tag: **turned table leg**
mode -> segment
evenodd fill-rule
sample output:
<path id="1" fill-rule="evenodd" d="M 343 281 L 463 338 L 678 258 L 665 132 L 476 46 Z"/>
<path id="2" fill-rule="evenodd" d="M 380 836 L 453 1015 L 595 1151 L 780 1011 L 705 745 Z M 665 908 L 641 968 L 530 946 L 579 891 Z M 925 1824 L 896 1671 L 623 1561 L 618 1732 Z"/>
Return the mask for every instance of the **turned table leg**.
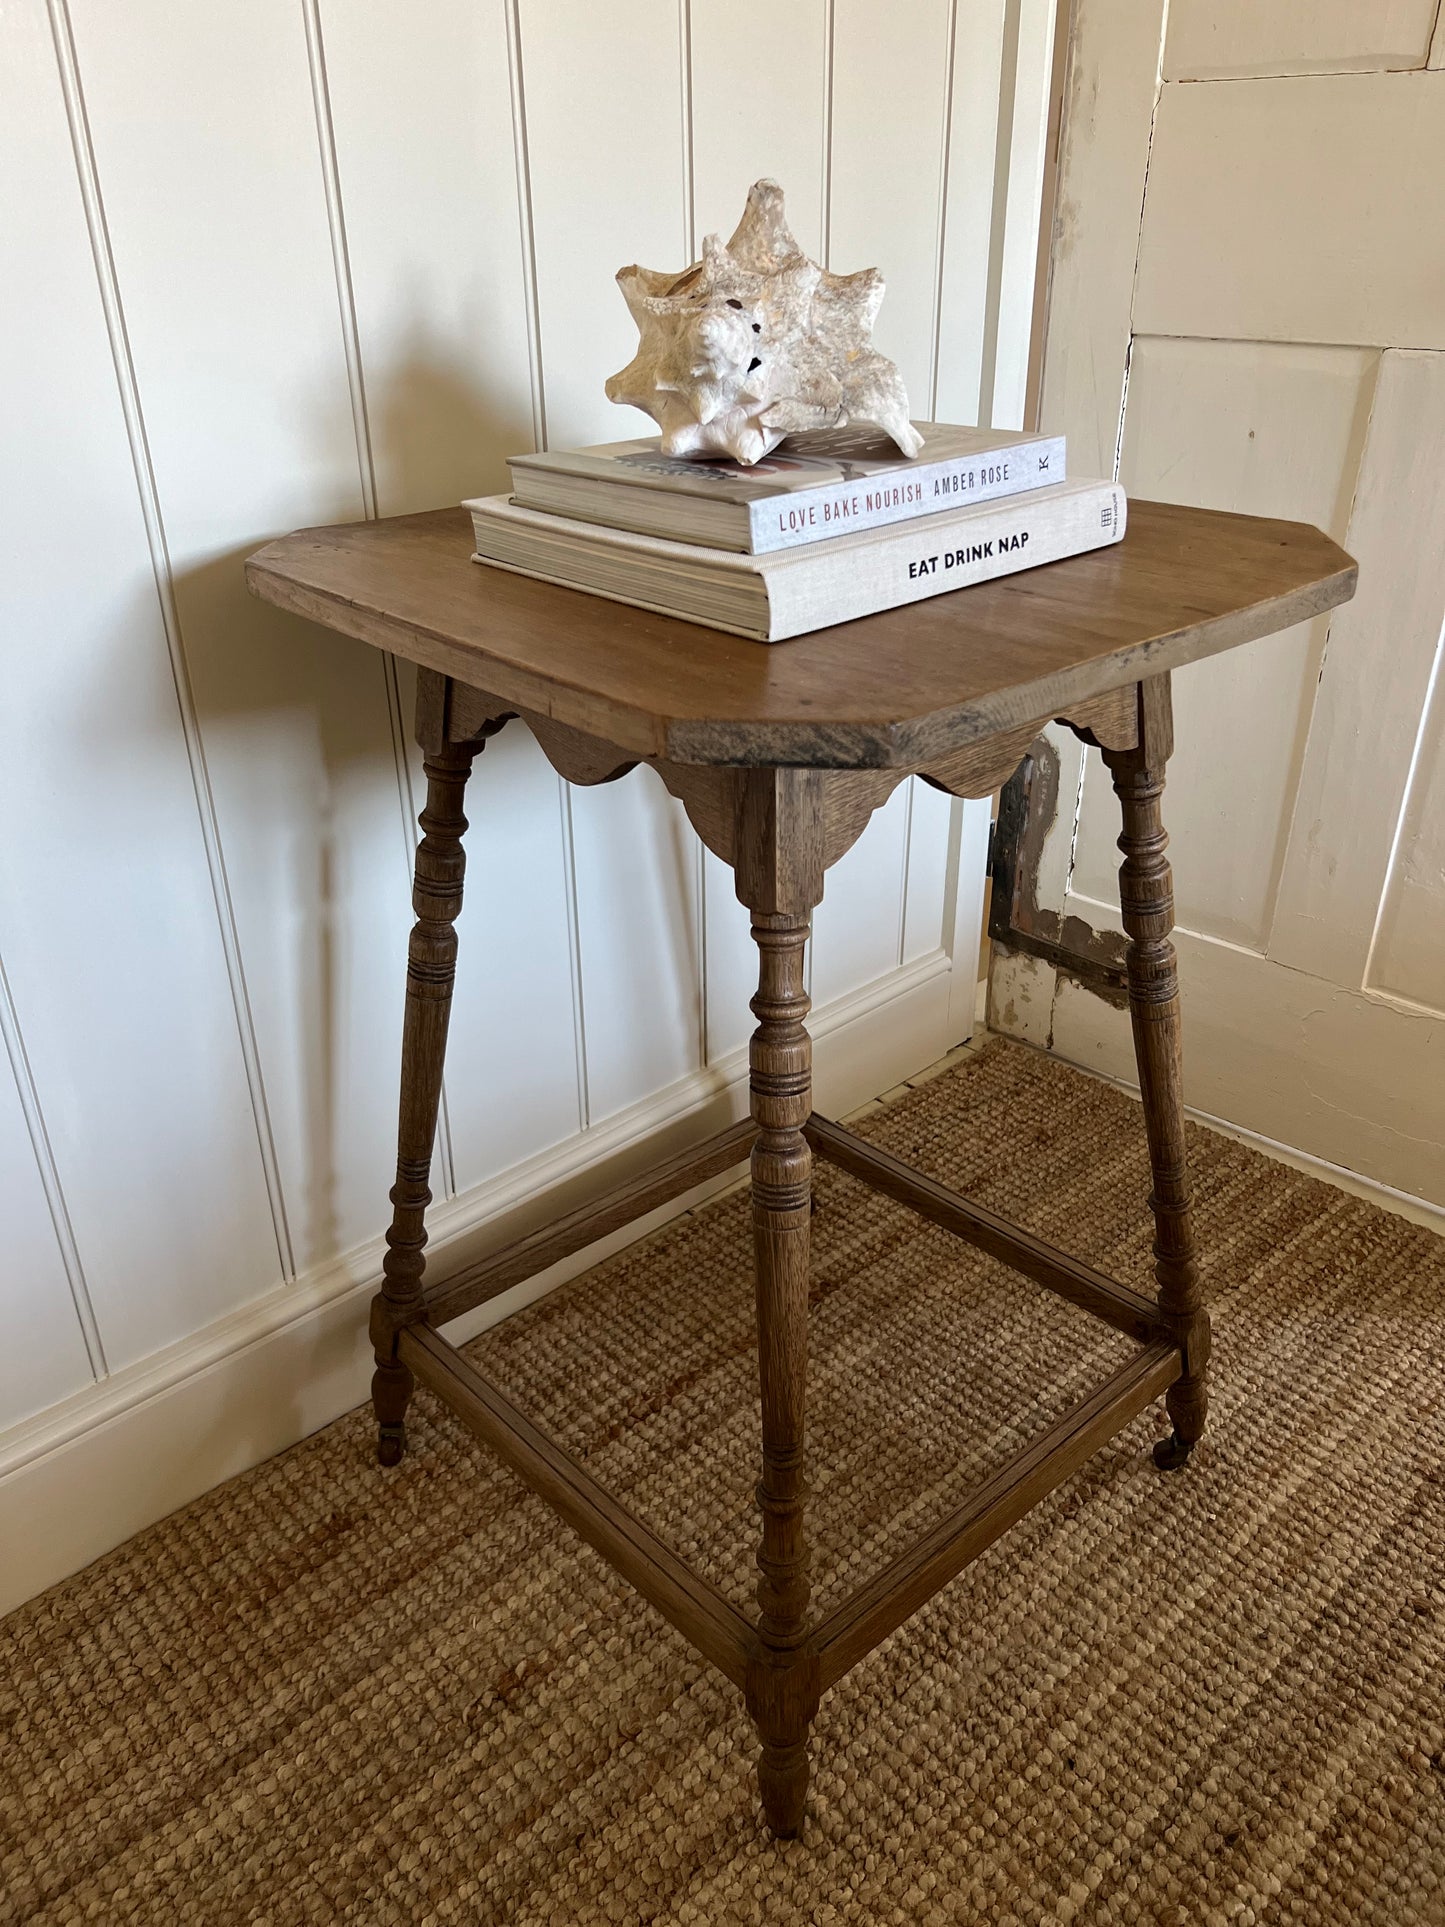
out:
<path id="1" fill-rule="evenodd" d="M 758 1590 L 760 1651 L 749 1670 L 746 1698 L 761 1741 L 759 1785 L 766 1820 L 776 1836 L 794 1837 L 802 1828 L 809 1769 L 808 1735 L 819 1697 L 817 1655 L 810 1647 L 808 1555 L 805 1540 L 804 1422 L 807 1350 L 812 1154 L 803 1129 L 812 1108 L 811 1049 L 804 964 L 812 906 L 822 894 L 821 786 L 814 772 L 758 771 L 748 777 L 736 889 L 750 909 L 760 964 L 758 992 L 750 1004 L 759 1024 L 750 1042 L 751 1111 L 758 1128 L 751 1159 L 763 1470 L 756 1493 L 762 1517 Z"/>
<path id="2" fill-rule="evenodd" d="M 461 803 L 480 741 L 435 746 L 426 758 L 427 802 L 419 820 L 423 835 L 416 852 L 413 897 L 416 921 L 410 937 L 403 1038 L 396 1180 L 390 1194 L 394 1214 L 386 1238 L 383 1288 L 373 1302 L 370 1329 L 376 1361 L 371 1394 L 378 1427 L 378 1460 L 384 1466 L 398 1463 L 405 1448 L 405 1417 L 415 1382 L 409 1367 L 397 1357 L 396 1332 L 422 1315 L 426 1209 L 431 1201 L 429 1175 L 437 1124 L 457 949 L 455 921 L 461 909 L 465 860 L 462 839 L 467 826 Z"/>
<path id="3" fill-rule="evenodd" d="M 1159 1305 L 1184 1351 L 1185 1371 L 1165 1395 L 1174 1433 L 1154 1448 L 1155 1462 L 1163 1469 L 1182 1467 L 1204 1429 L 1207 1403 L 1206 1373 L 1210 1322 L 1204 1309 L 1190 1213 L 1190 1188 L 1185 1142 L 1177 965 L 1170 934 L 1173 923 L 1172 878 L 1161 811 L 1166 764 L 1173 745 L 1168 674 L 1140 685 L 1140 743 L 1136 749 L 1103 752 L 1122 810 L 1120 886 L 1123 923 L 1130 939 L 1126 960 L 1131 1018 L 1152 1174 L 1150 1202 L 1156 1225 L 1154 1252 Z"/>

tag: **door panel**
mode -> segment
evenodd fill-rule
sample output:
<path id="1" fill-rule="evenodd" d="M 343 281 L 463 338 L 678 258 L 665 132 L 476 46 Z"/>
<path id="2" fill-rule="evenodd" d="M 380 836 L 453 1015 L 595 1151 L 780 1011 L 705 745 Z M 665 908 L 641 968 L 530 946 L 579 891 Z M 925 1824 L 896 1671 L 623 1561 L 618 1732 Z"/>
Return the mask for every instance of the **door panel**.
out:
<path id="1" fill-rule="evenodd" d="M 1445 275 L 1439 243 L 1441 182 L 1445 179 L 1445 77 L 1423 72 L 1338 75 L 1200 84 L 1166 84 L 1162 90 L 1149 160 L 1147 209 L 1141 234 L 1133 322 L 1139 333 L 1427 347 L 1445 347 Z"/>
<path id="2" fill-rule="evenodd" d="M 1341 540 L 1361 564 L 1359 596 L 1329 618 L 1191 667 L 1175 678 L 1176 740 L 1163 811 L 1174 848 L 1189 1103 L 1409 1193 L 1445 1203 L 1445 699 L 1439 687 L 1445 584 L 1445 288 L 1437 209 L 1445 146 L 1445 73 L 1419 71 L 1429 8 L 1174 5 L 1168 46 L 1146 98 L 1144 74 L 1163 27 L 1159 12 L 1078 0 L 1064 133 L 1043 388 L 1043 426 L 1066 432 L 1076 473 L 1080 450 L 1118 450 L 1129 493 L 1314 522 Z M 991 1025 L 1117 1078 L 1134 1078 L 1128 1021 L 1109 985 L 1118 946 L 1117 807 L 1098 757 L 1055 733 L 1059 791 L 1050 822 L 1037 810 L 1018 859 L 1032 945 L 997 949 L 989 981 Z M 1130 249 L 1097 211 L 1139 206 Z"/>
<path id="3" fill-rule="evenodd" d="M 1315 523 L 1344 541 L 1378 358 L 1374 351 L 1258 343 L 1139 340 L 1134 345 L 1121 477 L 1131 495 L 1286 517 Z M 1178 919 L 1189 927 L 1262 951 L 1266 943 L 1327 627 L 1324 619 L 1190 666 L 1176 678 L 1178 746 L 1171 772 L 1170 832 L 1190 854 L 1177 879 Z M 1088 757 L 1072 891 L 1095 902 L 1117 906 L 1117 806 L 1097 752 Z"/>
<path id="4" fill-rule="evenodd" d="M 897 363 L 915 409 L 930 390 L 934 340 L 941 185 L 943 177 L 949 10 L 946 0 L 916 0 L 906 13 L 907 31 L 879 36 L 876 0 L 835 0 L 830 158 L 831 214 L 824 261 L 833 271 L 844 273 L 887 261 L 887 290 L 874 330 L 874 345 Z M 880 99 L 897 103 L 896 111 L 879 114 Z M 908 192 L 899 194 L 898 182 L 908 182 Z"/>
<path id="5" fill-rule="evenodd" d="M 1164 77 L 1171 80 L 1417 68 L 1425 65 L 1439 0 L 1172 0 L 1164 62 Z"/>
<path id="6" fill-rule="evenodd" d="M 1361 566 L 1358 595 L 1333 615 L 1270 950 L 1279 961 L 1338 982 L 1363 982 L 1430 681 L 1438 657 L 1445 596 L 1445 461 L 1445 354 L 1387 353 L 1382 360 L 1357 493 L 1345 542 Z M 1354 768 L 1369 773 L 1364 789 L 1341 776 Z"/>

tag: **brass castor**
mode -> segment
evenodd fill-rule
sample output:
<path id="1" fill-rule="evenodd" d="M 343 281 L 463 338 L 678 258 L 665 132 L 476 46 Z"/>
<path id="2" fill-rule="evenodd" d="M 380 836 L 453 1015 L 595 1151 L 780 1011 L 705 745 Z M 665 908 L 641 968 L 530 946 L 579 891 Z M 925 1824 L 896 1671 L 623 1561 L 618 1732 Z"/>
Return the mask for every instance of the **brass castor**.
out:
<path id="1" fill-rule="evenodd" d="M 1152 1457 L 1157 1468 L 1166 1471 L 1180 1469 L 1186 1464 L 1193 1450 L 1193 1441 L 1183 1441 L 1177 1432 L 1172 1432 L 1169 1437 L 1156 1441 L 1152 1449 Z"/>
<path id="2" fill-rule="evenodd" d="M 406 1442 L 404 1425 L 383 1425 L 379 1428 L 377 1444 L 377 1461 L 381 1467 L 393 1467 L 400 1463 L 404 1455 Z"/>

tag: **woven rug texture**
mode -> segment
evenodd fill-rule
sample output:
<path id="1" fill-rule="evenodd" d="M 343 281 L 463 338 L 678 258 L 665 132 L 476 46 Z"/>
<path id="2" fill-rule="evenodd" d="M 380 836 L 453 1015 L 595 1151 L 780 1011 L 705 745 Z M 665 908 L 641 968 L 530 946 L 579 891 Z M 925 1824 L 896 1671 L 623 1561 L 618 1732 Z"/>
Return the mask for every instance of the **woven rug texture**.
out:
<path id="1" fill-rule="evenodd" d="M 800 1841 L 773 1843 L 756 1811 L 753 1734 L 737 1692 L 423 1392 L 402 1467 L 377 1470 L 369 1414 L 359 1410 L 147 1531 L 0 1623 L 0 1922 L 425 1925 L 1011 1923 L 1445 1924 L 1445 1240 L 1218 1135 L 1191 1127 L 1198 1225 L 1217 1330 L 1210 1432 L 1186 1471 L 1162 1476 L 1147 1457 L 1163 1408 L 1144 1414 L 825 1696 L 815 1727 L 809 1818 Z M 808 1453 L 815 1604 L 834 1606 L 1126 1356 L 1130 1342 L 825 1165 L 817 1168 Z M 757 1422 L 747 1198 L 735 1191 L 618 1256 L 467 1347 L 519 1403 L 733 1598 L 752 1603 Z M 998 1043 L 861 1122 L 860 1133 L 1139 1288 L 1151 1288 L 1142 1113 L 1125 1095 L 1032 1053 Z"/>

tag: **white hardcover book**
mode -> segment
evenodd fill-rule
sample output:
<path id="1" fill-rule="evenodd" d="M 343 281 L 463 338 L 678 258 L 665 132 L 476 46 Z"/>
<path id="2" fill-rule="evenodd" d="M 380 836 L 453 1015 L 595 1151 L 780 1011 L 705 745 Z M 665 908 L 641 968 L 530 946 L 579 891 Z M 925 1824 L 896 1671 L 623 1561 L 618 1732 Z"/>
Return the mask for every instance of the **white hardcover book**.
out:
<path id="1" fill-rule="evenodd" d="M 1118 542 L 1125 531 L 1126 497 L 1117 483 L 1077 481 L 891 528 L 858 533 L 765 556 L 747 556 L 610 529 L 518 506 L 504 495 L 470 501 L 479 562 L 771 643 Z"/>
<path id="2" fill-rule="evenodd" d="M 921 422 L 925 448 L 917 459 L 904 458 L 890 439 L 869 425 L 797 434 L 750 468 L 731 460 L 664 456 L 657 437 L 586 448 L 510 457 L 513 499 L 520 505 L 644 534 L 758 555 L 1007 496 L 1066 480 L 1064 437 Z"/>

